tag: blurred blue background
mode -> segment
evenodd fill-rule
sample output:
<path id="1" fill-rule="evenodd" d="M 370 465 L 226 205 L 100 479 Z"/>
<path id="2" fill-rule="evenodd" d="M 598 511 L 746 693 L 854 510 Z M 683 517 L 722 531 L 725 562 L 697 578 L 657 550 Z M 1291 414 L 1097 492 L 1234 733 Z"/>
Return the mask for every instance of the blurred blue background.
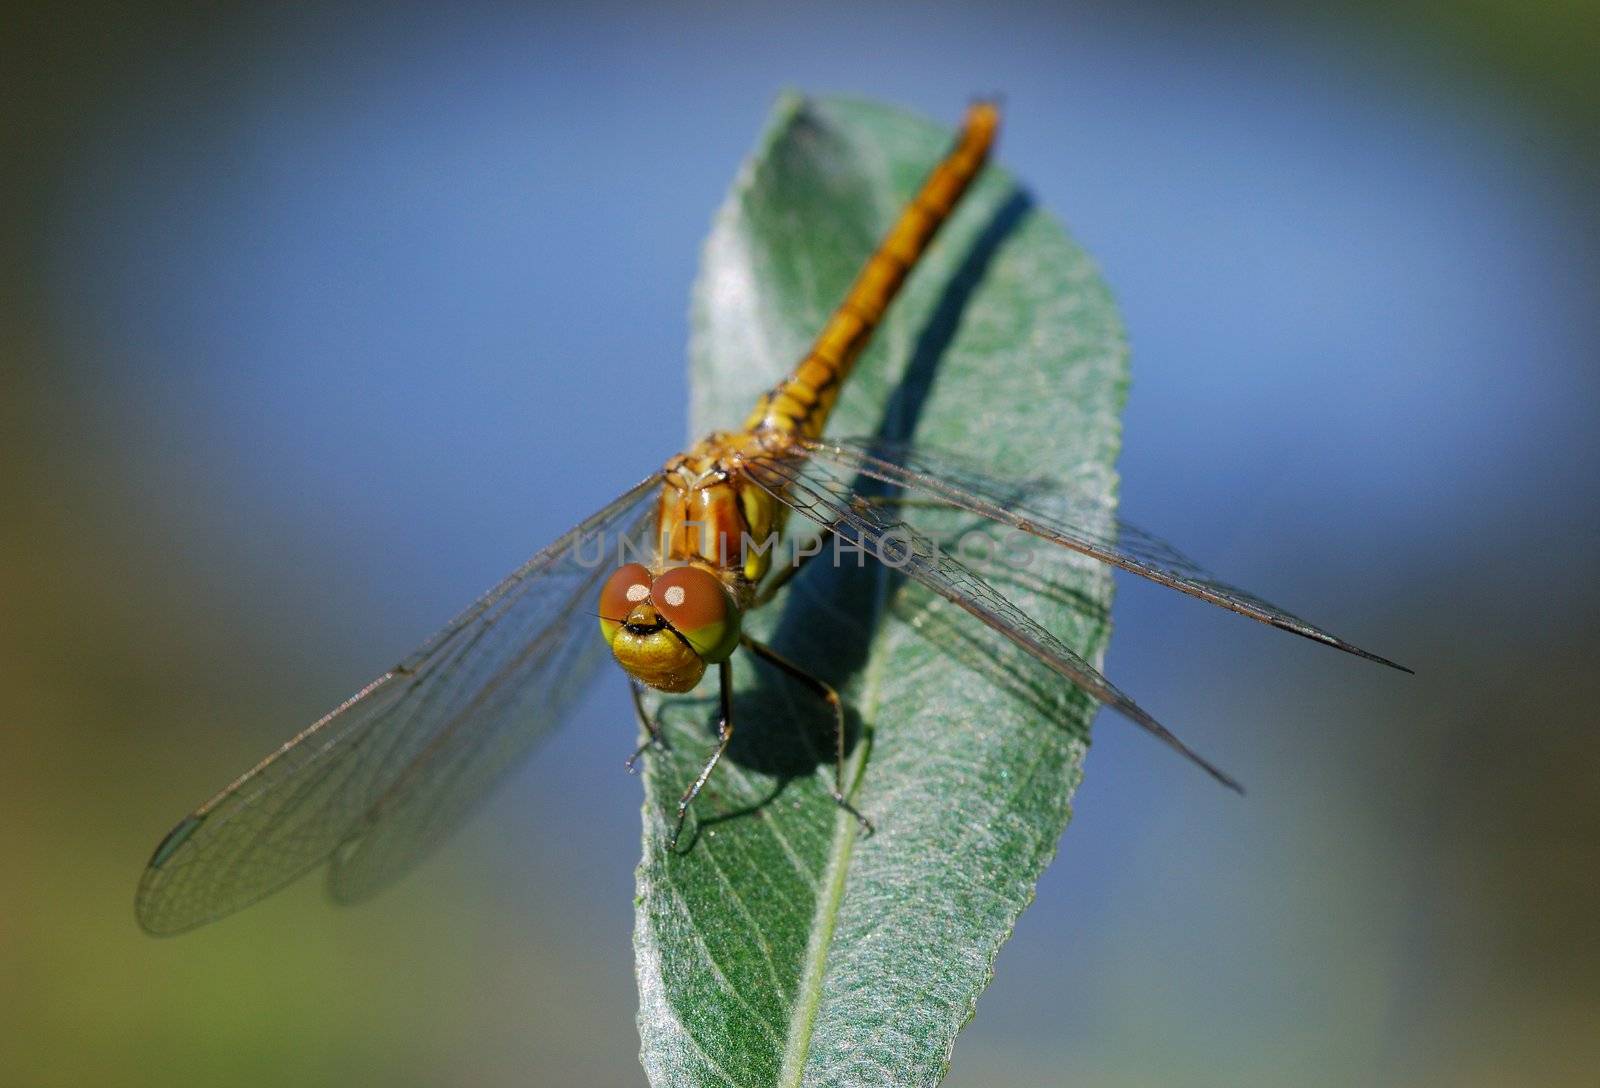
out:
<path id="1" fill-rule="evenodd" d="M 1406 679 L 1150 587 L 1123 582 L 1108 673 L 1252 787 L 1242 803 L 1112 718 L 1100 723 L 1072 828 L 956 1049 L 951 1085 L 1591 1085 L 1600 1055 L 1597 529 L 1596 366 L 1600 335 L 1600 9 L 1583 0 L 1543 4 L 1333 4 L 1310 15 L 1254 6 L 892 8 L 735 6 L 208 9 L 112 6 L 7 13 L 0 420 L 0 857 L 0 1084 L 640 1084 L 630 939 L 639 785 L 619 770 L 634 733 L 621 676 L 607 676 L 578 716 L 452 847 L 375 905 L 346 912 L 324 905 L 315 881 L 179 942 L 144 939 L 131 922 L 131 890 L 150 847 L 182 812 L 414 644 L 519 560 L 673 451 L 684 437 L 687 288 L 712 214 L 780 88 L 865 93 L 952 123 L 972 92 L 1006 92 L 1002 157 L 1095 256 L 1122 305 L 1134 350 L 1122 469 L 1125 511 L 1223 574 L 1419 670 Z"/>

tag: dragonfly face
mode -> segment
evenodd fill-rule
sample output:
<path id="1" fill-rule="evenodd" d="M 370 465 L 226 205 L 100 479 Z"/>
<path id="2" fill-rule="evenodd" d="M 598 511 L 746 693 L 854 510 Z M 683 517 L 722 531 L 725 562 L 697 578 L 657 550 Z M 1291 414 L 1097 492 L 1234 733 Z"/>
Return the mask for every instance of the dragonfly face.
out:
<path id="1" fill-rule="evenodd" d="M 614 572 L 601 589 L 599 607 L 601 631 L 618 663 L 634 678 L 654 689 L 675 693 L 687 692 L 698 684 L 708 664 L 726 661 L 740 642 L 741 610 L 721 578 L 701 567 L 689 565 L 671 567 L 655 576 L 641 563 L 629 563 Z"/>

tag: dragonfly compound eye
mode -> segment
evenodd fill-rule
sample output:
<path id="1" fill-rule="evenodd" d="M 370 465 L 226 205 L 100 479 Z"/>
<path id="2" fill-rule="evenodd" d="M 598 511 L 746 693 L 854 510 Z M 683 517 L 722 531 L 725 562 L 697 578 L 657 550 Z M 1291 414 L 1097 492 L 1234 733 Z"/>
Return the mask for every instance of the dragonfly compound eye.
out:
<path id="1" fill-rule="evenodd" d="M 708 662 L 688 636 L 677 630 L 665 608 L 658 605 L 650 571 L 640 564 L 626 564 L 611 575 L 600 594 L 600 626 L 616 660 L 634 679 L 653 688 L 676 693 L 691 691 L 703 676 Z M 669 584 L 661 595 L 681 603 L 690 594 L 683 588 L 672 590 Z M 714 584 L 718 592 L 724 592 L 714 576 L 697 571 Z"/>
<path id="2" fill-rule="evenodd" d="M 725 661 L 738 645 L 740 630 L 739 611 L 731 595 L 719 577 L 695 565 L 670 568 L 654 580 L 650 591 L 651 601 L 662 616 L 695 650 L 700 657 L 711 663 Z"/>
<path id="3" fill-rule="evenodd" d="M 598 612 L 602 634 L 608 645 L 613 643 L 618 631 L 634 609 L 648 598 L 650 591 L 651 573 L 640 563 L 630 563 L 621 567 L 608 578 L 600 592 Z"/>

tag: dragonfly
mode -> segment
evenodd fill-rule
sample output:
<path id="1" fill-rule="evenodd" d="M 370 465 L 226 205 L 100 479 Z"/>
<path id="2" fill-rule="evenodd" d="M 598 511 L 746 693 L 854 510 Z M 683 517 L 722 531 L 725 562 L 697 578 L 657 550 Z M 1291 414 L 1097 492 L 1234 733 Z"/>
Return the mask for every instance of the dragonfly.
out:
<path id="1" fill-rule="evenodd" d="M 180 933 L 239 910 L 324 864 L 335 901 L 358 902 L 391 883 L 442 841 L 565 714 L 608 657 L 625 671 L 645 741 L 628 766 L 664 737 L 646 708 L 645 690 L 687 693 L 715 667 L 718 681 L 716 741 L 698 774 L 683 789 L 669 846 L 674 848 L 693 805 L 726 752 L 735 727 L 731 661 L 740 651 L 811 690 L 834 714 L 832 801 L 871 830 L 845 789 L 845 716 L 835 688 L 742 630 L 742 617 L 770 603 L 806 560 L 777 565 L 770 546 L 795 513 L 944 598 L 1235 791 L 1239 783 L 1188 746 L 1069 646 L 1014 605 L 984 577 L 897 515 L 895 496 L 961 510 L 1276 627 L 1393 668 L 1410 671 L 1215 578 L 1170 546 L 1109 514 L 1103 503 L 1027 505 L 1013 485 L 955 458 L 909 445 L 825 436 L 825 424 L 846 380 L 901 286 L 989 159 L 1001 119 L 996 103 L 979 100 L 969 108 L 952 146 L 927 175 L 792 373 L 763 395 L 740 430 L 710 433 L 529 559 L 410 655 L 263 759 L 178 823 L 155 848 L 136 891 L 136 919 L 152 935 Z M 593 560 L 585 541 L 612 541 L 635 558 L 614 566 Z"/>

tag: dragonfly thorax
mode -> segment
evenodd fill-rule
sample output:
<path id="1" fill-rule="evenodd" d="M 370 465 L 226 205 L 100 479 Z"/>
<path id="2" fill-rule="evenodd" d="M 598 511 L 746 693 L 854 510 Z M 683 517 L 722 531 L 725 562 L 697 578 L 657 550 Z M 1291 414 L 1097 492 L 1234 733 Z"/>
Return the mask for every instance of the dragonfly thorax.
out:
<path id="1" fill-rule="evenodd" d="M 767 439 L 753 435 L 716 432 L 666 464 L 658 513 L 659 538 L 665 562 L 696 563 L 720 572 L 743 606 L 748 604 L 749 589 L 767 573 L 783 521 L 784 506 L 745 476 L 744 467 L 749 456 L 772 452 Z"/>

